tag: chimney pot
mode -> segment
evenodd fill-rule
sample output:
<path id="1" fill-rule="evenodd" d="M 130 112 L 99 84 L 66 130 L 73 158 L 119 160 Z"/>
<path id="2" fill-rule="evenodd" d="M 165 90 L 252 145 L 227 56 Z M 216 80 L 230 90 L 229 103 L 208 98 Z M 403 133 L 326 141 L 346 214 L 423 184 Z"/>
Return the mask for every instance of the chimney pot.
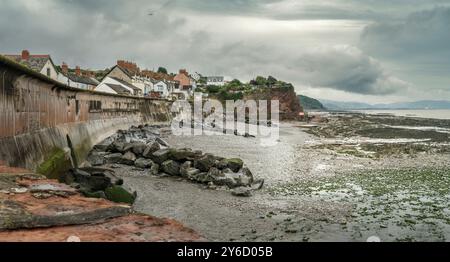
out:
<path id="1" fill-rule="evenodd" d="M 79 66 L 76 66 L 75 73 L 77 76 L 81 76 L 81 70 Z"/>
<path id="2" fill-rule="evenodd" d="M 62 71 L 64 74 L 68 74 L 68 66 L 64 61 L 61 67 Z"/>
<path id="3" fill-rule="evenodd" d="M 22 59 L 24 60 L 28 60 L 30 56 L 30 54 L 28 50 L 23 50 L 22 53 Z"/>

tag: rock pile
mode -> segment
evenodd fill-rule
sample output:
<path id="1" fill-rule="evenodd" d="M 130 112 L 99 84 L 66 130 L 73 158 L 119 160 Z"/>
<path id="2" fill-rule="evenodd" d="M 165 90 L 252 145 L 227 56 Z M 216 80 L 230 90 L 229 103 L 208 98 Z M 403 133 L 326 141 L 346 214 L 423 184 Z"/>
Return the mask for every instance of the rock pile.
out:
<path id="1" fill-rule="evenodd" d="M 236 196 L 251 196 L 251 192 L 262 188 L 264 180 L 255 180 L 250 170 L 246 167 L 241 159 L 236 158 L 228 159 L 210 154 L 206 154 L 200 151 L 195 151 L 189 148 L 178 149 L 172 148 L 161 137 L 161 133 L 159 127 L 149 126 L 140 126 L 134 127 L 127 131 L 120 131 L 115 135 L 107 139 L 94 147 L 87 160 L 93 166 L 101 166 L 107 164 L 118 164 L 132 166 L 142 169 L 148 170 L 150 175 L 159 176 L 166 176 L 181 177 L 194 182 L 204 184 L 212 189 L 220 187 L 224 187 L 232 190 L 232 194 Z M 86 183 L 80 182 L 80 179 L 75 179 L 75 182 L 79 183 L 89 192 L 97 190 L 105 190 L 115 183 L 110 175 L 105 175 L 101 177 L 105 180 L 103 184 L 98 180 L 99 186 L 92 186 L 90 182 Z M 98 177 L 89 179 L 97 181 Z"/>

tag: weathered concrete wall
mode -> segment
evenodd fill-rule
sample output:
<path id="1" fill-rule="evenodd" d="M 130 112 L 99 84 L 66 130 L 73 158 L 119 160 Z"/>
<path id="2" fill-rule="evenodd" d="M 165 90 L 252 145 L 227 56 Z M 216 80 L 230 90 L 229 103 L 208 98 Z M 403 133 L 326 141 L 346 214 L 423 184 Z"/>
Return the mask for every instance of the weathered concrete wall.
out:
<path id="1" fill-rule="evenodd" d="M 77 162 L 83 161 L 92 146 L 114 133 L 119 129 L 126 129 L 133 125 L 149 123 L 167 123 L 170 119 L 170 103 L 165 100 L 156 100 L 99 93 L 85 90 L 79 90 L 68 87 L 0 57 L 0 161 L 10 166 L 27 168 L 35 171 L 44 163 L 53 157 L 53 155 L 69 147 L 70 142 Z"/>

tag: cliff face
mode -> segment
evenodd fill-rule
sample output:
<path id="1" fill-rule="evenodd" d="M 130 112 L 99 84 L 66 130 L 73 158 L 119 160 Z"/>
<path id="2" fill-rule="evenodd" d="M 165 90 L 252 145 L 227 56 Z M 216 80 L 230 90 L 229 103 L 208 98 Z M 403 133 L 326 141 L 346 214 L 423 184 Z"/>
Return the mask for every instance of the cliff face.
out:
<path id="1" fill-rule="evenodd" d="M 280 104 L 280 120 L 299 120 L 299 113 L 304 111 L 295 92 L 293 88 L 265 88 L 263 89 L 258 89 L 251 93 L 244 96 L 244 100 L 265 100 L 269 101 L 274 100 L 278 100 Z M 271 104 L 268 102 L 269 106 Z"/>

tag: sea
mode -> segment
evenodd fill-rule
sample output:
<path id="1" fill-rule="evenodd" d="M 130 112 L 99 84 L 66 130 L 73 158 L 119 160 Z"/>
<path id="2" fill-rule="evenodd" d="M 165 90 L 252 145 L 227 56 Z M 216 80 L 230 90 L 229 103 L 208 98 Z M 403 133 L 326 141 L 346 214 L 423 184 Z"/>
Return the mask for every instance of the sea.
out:
<path id="1" fill-rule="evenodd" d="M 429 109 L 431 110 L 352 110 L 355 112 L 359 112 L 367 114 L 372 114 L 376 115 L 379 114 L 399 116 L 410 117 L 426 118 L 439 119 L 450 119 L 450 109 L 440 110 L 433 110 Z"/>

